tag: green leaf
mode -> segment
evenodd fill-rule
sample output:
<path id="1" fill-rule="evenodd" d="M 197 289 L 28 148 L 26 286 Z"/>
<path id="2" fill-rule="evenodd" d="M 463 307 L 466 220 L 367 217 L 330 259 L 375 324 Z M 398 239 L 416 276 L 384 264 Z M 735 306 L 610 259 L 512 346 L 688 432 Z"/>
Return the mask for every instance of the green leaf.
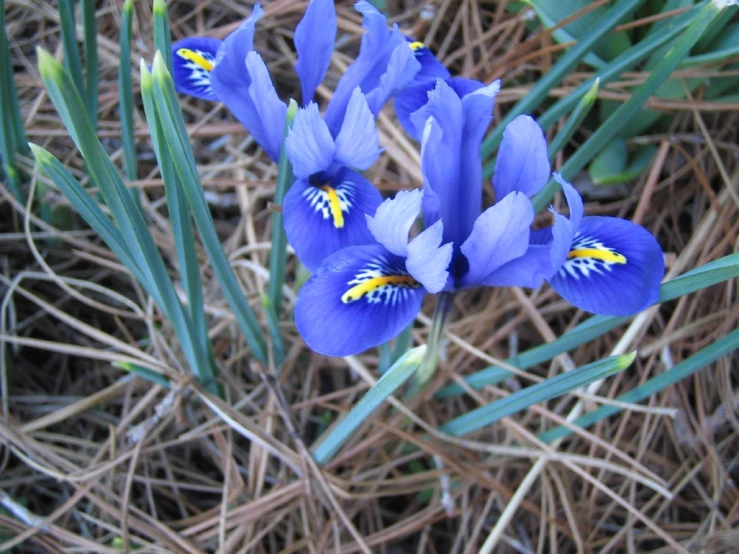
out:
<path id="1" fill-rule="evenodd" d="M 618 174 L 624 171 L 626 167 L 628 156 L 628 152 L 626 142 L 623 138 L 617 137 L 610 142 L 593 160 L 590 165 L 588 170 L 591 178 L 596 185 L 603 184 L 614 174 Z"/>
<path id="2" fill-rule="evenodd" d="M 528 407 L 577 389 L 626 369 L 635 360 L 636 352 L 611 357 L 556 376 L 522 389 L 489 404 L 481 406 L 464 414 L 452 420 L 441 427 L 440 431 L 456 436 L 462 436 L 472 432 Z"/>
<path id="3" fill-rule="evenodd" d="M 550 360 L 556 356 L 580 346 L 629 321 L 631 317 L 619 317 L 596 315 L 581 323 L 568 332 L 551 342 L 535 347 L 506 360 L 506 364 L 524 370 Z M 663 303 L 703 289 L 739 276 L 739 253 L 735 253 L 704 265 L 661 285 L 659 303 Z M 491 366 L 464 378 L 467 385 L 474 389 L 479 389 L 502 381 L 513 376 L 511 372 L 500 366 Z M 447 398 L 464 393 L 464 388 L 455 383 L 437 391 L 436 398 Z"/>
<path id="4" fill-rule="evenodd" d="M 124 153 L 124 164 L 126 179 L 131 180 L 138 179 L 136 144 L 134 121 L 134 108 L 131 55 L 133 0 L 125 0 L 122 11 L 120 37 L 120 59 L 118 75 L 119 83 L 120 115 Z"/>
<path id="5" fill-rule="evenodd" d="M 99 74 L 97 46 L 97 30 L 95 4 L 95 0 L 82 0 L 83 24 L 84 31 L 85 71 L 85 89 L 88 112 L 93 128 L 97 128 L 98 110 L 98 78 Z"/>
<path id="6" fill-rule="evenodd" d="M 343 445 L 371 414 L 376 409 L 404 383 L 412 376 L 425 356 L 426 346 L 422 345 L 407 352 L 389 369 L 381 377 L 367 392 L 364 396 L 352 409 L 312 450 L 313 456 L 317 463 L 321 465 L 328 463 Z"/>
<path id="7" fill-rule="evenodd" d="M 153 28 L 155 49 L 159 51 L 163 57 L 167 68 L 170 73 L 172 72 L 173 64 L 171 49 L 171 36 L 169 26 L 169 21 L 167 7 L 165 0 L 154 0 L 152 9 L 153 13 Z"/>
<path id="8" fill-rule="evenodd" d="M 663 391 L 722 357 L 731 354 L 739 348 L 739 328 L 730 333 L 694 355 L 661 374 L 648 380 L 641 385 L 615 398 L 616 402 L 629 403 L 640 402 Z M 583 428 L 602 420 L 623 410 L 620 406 L 603 405 L 598 408 L 574 420 L 573 424 Z M 549 443 L 569 435 L 574 431 L 566 427 L 560 426 L 541 434 L 539 438 L 543 441 Z"/>
<path id="9" fill-rule="evenodd" d="M 548 157 L 551 160 L 563 149 L 572 137 L 593 106 L 595 102 L 599 88 L 600 80 L 596 78 L 591 87 L 583 96 L 568 119 L 565 124 L 548 146 Z"/>
<path id="10" fill-rule="evenodd" d="M 601 175 L 595 185 L 607 185 L 625 183 L 630 182 L 637 178 L 645 172 L 653 160 L 658 149 L 656 145 L 648 144 L 638 148 L 636 152 L 632 157 L 628 165 L 623 171 L 607 175 Z"/>
<path id="11" fill-rule="evenodd" d="M 64 64 L 71 76 L 75 87 L 80 95 L 84 96 L 85 93 L 80 56 L 77 42 L 74 4 L 73 0 L 58 0 L 58 7 L 62 40 L 64 53 Z"/>

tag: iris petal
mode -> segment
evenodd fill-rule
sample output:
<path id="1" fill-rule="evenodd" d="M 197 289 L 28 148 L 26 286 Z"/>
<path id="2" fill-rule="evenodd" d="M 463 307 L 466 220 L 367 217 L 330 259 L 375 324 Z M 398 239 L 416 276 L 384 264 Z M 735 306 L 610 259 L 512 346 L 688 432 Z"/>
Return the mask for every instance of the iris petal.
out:
<path id="1" fill-rule="evenodd" d="M 453 254 L 453 246 L 451 242 L 441 246 L 443 234 L 443 222 L 440 220 L 430 227 L 426 229 L 417 236 L 408 244 L 407 253 L 406 267 L 411 275 L 424 286 L 429 293 L 436 293 L 441 291 L 446 284 L 449 276 L 448 268 Z"/>
<path id="2" fill-rule="evenodd" d="M 295 318 L 296 326 L 310 348 L 320 353 L 333 356 L 343 356 L 356 354 L 391 339 L 412 322 L 420 309 L 425 291 L 406 271 L 402 258 L 395 256 L 378 244 L 344 249 L 328 258 L 311 278 L 301 288 L 295 308 Z"/>
<path id="3" fill-rule="evenodd" d="M 284 200 L 283 218 L 286 235 L 301 262 L 311 271 L 315 271 L 327 257 L 348 246 L 370 244 L 376 242 L 367 227 L 365 215 L 374 213 L 382 201 L 381 195 L 371 183 L 355 172 L 347 168 L 341 168 L 331 180 L 321 187 L 314 186 L 306 179 L 298 179 L 290 189 Z"/>
<path id="4" fill-rule="evenodd" d="M 406 256 L 408 251 L 408 242 L 410 230 L 418 217 L 421 207 L 423 194 L 419 188 L 409 191 L 399 191 L 394 198 L 384 200 L 373 216 L 367 215 L 367 225 L 376 240 L 392 253 L 399 256 Z"/>
<path id="5" fill-rule="evenodd" d="M 406 37 L 410 48 L 420 65 L 420 69 L 415 75 L 408 86 L 414 86 L 425 83 L 431 83 L 432 85 L 437 78 L 447 79 L 451 76 L 448 70 L 436 57 L 431 50 L 422 43 L 414 40 L 410 37 Z"/>
<path id="6" fill-rule="evenodd" d="M 420 69 L 420 65 L 411 52 L 403 43 L 397 45 L 390 55 L 385 71 L 381 74 L 377 85 L 371 88 L 367 87 L 365 91 L 371 112 L 376 117 L 389 99 L 409 83 L 412 79 L 414 74 Z"/>
<path id="7" fill-rule="evenodd" d="M 303 105 L 307 105 L 313 98 L 317 88 L 323 80 L 329 66 L 333 50 L 337 27 L 336 13 L 333 0 L 311 0 L 301 21 L 295 30 L 294 43 L 298 56 L 295 69 L 300 79 Z"/>
<path id="8" fill-rule="evenodd" d="M 364 170 L 370 167 L 376 160 L 382 151 L 379 147 L 378 136 L 373 115 L 370 110 L 366 100 L 358 86 L 352 94 L 341 128 L 336 138 L 336 161 L 344 165 Z"/>
<path id="9" fill-rule="evenodd" d="M 465 287 L 485 284 L 495 276 L 495 272 L 505 264 L 525 254 L 529 246 L 530 226 L 534 218 L 534 211 L 531 203 L 525 195 L 520 193 L 511 193 L 493 206 L 484 211 L 476 220 L 471 233 L 460 249 L 469 262 L 469 271 L 461 279 L 460 284 Z"/>
<path id="10" fill-rule="evenodd" d="M 518 191 L 523 193 L 530 197 L 540 191 L 549 180 L 551 169 L 548 158 L 546 141 L 542 129 L 530 116 L 522 115 L 517 117 L 506 126 L 498 155 L 493 182 L 496 198 L 502 198 L 511 192 Z"/>
<path id="11" fill-rule="evenodd" d="M 607 217 L 584 217 L 569 251 L 567 260 L 549 282 L 562 297 L 581 309 L 598 314 L 620 316 L 631 315 L 649 307 L 659 299 L 659 285 L 664 272 L 664 263 L 662 251 L 655 238 L 646 230 L 640 226 L 622 219 Z"/>
<path id="12" fill-rule="evenodd" d="M 215 65 L 217 53 L 222 41 L 217 39 L 205 37 L 191 37 L 176 42 L 171 46 L 173 63 L 173 77 L 177 92 L 195 97 L 216 102 L 218 98 L 211 85 L 211 72 Z"/>
<path id="13" fill-rule="evenodd" d="M 310 102 L 306 108 L 301 108 L 295 116 L 292 127 L 285 141 L 286 150 L 296 177 L 305 178 L 311 175 L 328 169 L 332 164 L 336 150 L 334 141 L 319 111 L 316 103 Z"/>
<path id="14" fill-rule="evenodd" d="M 254 108 L 254 122 L 251 128 L 246 126 L 254 138 L 273 160 L 278 160 L 282 144 L 287 111 L 287 107 L 277 94 L 267 68 L 258 52 L 249 52 L 246 58 L 246 69 L 250 76 L 251 80 L 248 90 L 249 97 Z"/>

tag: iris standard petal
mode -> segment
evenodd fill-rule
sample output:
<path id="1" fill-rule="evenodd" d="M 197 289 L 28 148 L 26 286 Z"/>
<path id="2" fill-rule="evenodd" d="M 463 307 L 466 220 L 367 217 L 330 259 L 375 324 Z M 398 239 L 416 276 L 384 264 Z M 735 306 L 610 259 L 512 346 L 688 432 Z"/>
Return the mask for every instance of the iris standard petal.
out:
<path id="1" fill-rule="evenodd" d="M 425 46 L 422 42 L 414 40 L 410 37 L 406 37 L 408 45 L 414 56 L 420 65 L 420 69 L 414 76 L 408 86 L 413 86 L 430 82 L 433 86 L 434 81 L 439 78 L 444 79 L 449 79 L 451 75 L 447 68 L 439 61 L 430 49 Z"/>
<path id="2" fill-rule="evenodd" d="M 298 179 L 292 186 L 284 199 L 283 208 L 284 226 L 288 240 L 295 250 L 298 257 L 309 270 L 315 271 L 328 256 L 349 246 L 375 243 L 375 239 L 368 229 L 365 215 L 374 213 L 382 201 L 381 195 L 373 185 L 359 174 L 347 168 L 341 168 L 331 180 L 320 186 L 312 185 L 308 179 Z"/>
<path id="3" fill-rule="evenodd" d="M 441 246 L 443 235 L 443 222 L 440 220 L 422 232 L 408 244 L 407 252 L 406 267 L 408 271 L 416 280 L 420 282 L 429 293 L 436 293 L 441 291 L 446 284 L 449 276 L 448 268 L 451 261 L 453 250 L 452 242 Z"/>
<path id="4" fill-rule="evenodd" d="M 376 210 L 374 216 L 368 215 L 366 219 L 368 228 L 376 240 L 392 253 L 399 256 L 406 256 L 408 251 L 408 241 L 410 231 L 420 212 L 423 194 L 420 188 L 408 191 L 399 191 L 394 198 L 385 199 Z"/>
<path id="5" fill-rule="evenodd" d="M 352 94 L 342 125 L 335 142 L 336 146 L 335 160 L 344 165 L 363 170 L 369 168 L 376 160 L 382 151 L 380 147 L 374 117 L 369 108 L 366 99 L 358 86 Z"/>
<path id="6" fill-rule="evenodd" d="M 323 80 L 329 66 L 334 46 L 337 28 L 336 14 L 333 0 L 311 0 L 302 19 L 295 30 L 294 42 L 297 53 L 297 61 L 295 68 L 301 82 L 302 104 L 306 105 L 312 101 L 317 88 Z"/>
<path id="7" fill-rule="evenodd" d="M 571 246 L 566 261 L 559 270 L 548 282 L 564 298 L 581 309 L 598 314 L 619 316 L 632 315 L 654 304 L 659 299 L 659 287 L 664 271 L 664 263 L 662 251 L 655 238 L 645 229 L 638 225 L 622 219 L 609 217 L 584 217 Z"/>
<path id="8" fill-rule="evenodd" d="M 211 101 L 219 100 L 211 85 L 211 72 L 215 66 L 217 52 L 223 41 L 214 38 L 202 37 L 191 37 L 175 42 L 171 47 L 173 63 L 173 77 L 176 89 L 180 93 Z"/>
<path id="9" fill-rule="evenodd" d="M 325 122 L 321 116 L 316 103 L 310 102 L 306 108 L 301 108 L 295 116 L 292 127 L 285 141 L 285 145 L 288 157 L 292 165 L 294 175 L 299 178 L 306 178 L 313 174 L 326 170 L 332 165 L 336 150 L 336 146 Z"/>
<path id="10" fill-rule="evenodd" d="M 412 322 L 420 310 L 425 290 L 406 270 L 402 258 L 395 256 L 378 244 L 344 249 L 328 258 L 308 281 L 301 287 L 295 307 L 295 318 L 296 326 L 310 348 L 319 353 L 334 356 L 343 356 L 356 354 L 391 339 Z"/>
<path id="11" fill-rule="evenodd" d="M 435 83 L 431 82 L 405 88 L 397 93 L 394 99 L 394 108 L 396 116 L 407 134 L 417 141 L 421 142 L 422 129 L 419 131 L 411 119 L 411 115 L 416 111 L 425 105 L 428 100 L 428 92 L 434 89 Z"/>
<path id="12" fill-rule="evenodd" d="M 467 274 L 461 277 L 460 286 L 469 287 L 484 283 L 501 266 L 525 254 L 529 246 L 530 226 L 534 218 L 534 210 L 528 198 L 523 193 L 511 193 L 493 206 L 484 211 L 475 221 L 471 234 L 461 246 L 461 252 L 466 257 L 469 267 Z"/>
<path id="13" fill-rule="evenodd" d="M 376 117 L 390 98 L 409 83 L 420 68 L 420 65 L 411 52 L 403 43 L 397 45 L 390 55 L 385 71 L 380 76 L 379 81 L 373 88 L 366 85 L 364 89 L 371 112 Z"/>
<path id="14" fill-rule="evenodd" d="M 540 191 L 549 180 L 551 169 L 548 157 L 546 140 L 540 126 L 529 115 L 520 115 L 506 126 L 500 148 L 498 153 L 493 182 L 496 198 L 502 198 L 511 192 L 518 191 L 523 193 L 530 197 Z"/>
<path id="15" fill-rule="evenodd" d="M 247 54 L 245 65 L 251 79 L 251 83 L 248 89 L 250 99 L 255 111 L 255 120 L 253 128 L 246 127 L 256 140 L 273 160 L 277 161 L 281 150 L 287 111 L 287 105 L 278 97 L 267 68 L 260 55 L 253 51 Z"/>

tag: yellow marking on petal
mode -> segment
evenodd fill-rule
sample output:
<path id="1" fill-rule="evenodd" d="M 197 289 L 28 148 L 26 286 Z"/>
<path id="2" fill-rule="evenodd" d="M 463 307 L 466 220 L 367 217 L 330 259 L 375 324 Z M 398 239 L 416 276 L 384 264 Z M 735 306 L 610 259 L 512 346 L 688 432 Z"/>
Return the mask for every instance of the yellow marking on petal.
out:
<path id="1" fill-rule="evenodd" d="M 414 41 L 409 44 L 410 47 L 413 52 L 414 50 L 414 52 L 423 48 L 425 48 L 425 46 L 422 42 L 418 41 Z"/>
<path id="2" fill-rule="evenodd" d="M 593 249 L 586 248 L 582 249 L 570 250 L 568 254 L 568 259 L 577 258 L 590 258 L 608 263 L 623 264 L 627 263 L 626 257 L 621 254 L 607 250 L 599 249 Z"/>
<path id="3" fill-rule="evenodd" d="M 327 185 L 319 187 L 328 195 L 329 202 L 329 206 L 335 227 L 341 229 L 344 225 L 344 220 L 343 211 L 341 207 L 340 200 L 334 188 Z"/>
<path id="4" fill-rule="evenodd" d="M 392 276 L 373 277 L 354 286 L 342 295 L 341 299 L 343 303 L 349 303 L 358 300 L 367 294 L 387 285 L 393 285 L 401 287 L 413 288 L 417 288 L 422 285 L 412 277 L 407 275 L 390 275 Z"/>
<path id="5" fill-rule="evenodd" d="M 203 69 L 209 72 L 214 68 L 214 63 L 208 60 L 202 55 L 190 49 L 184 48 L 180 48 L 176 52 L 180 57 L 197 65 Z"/>

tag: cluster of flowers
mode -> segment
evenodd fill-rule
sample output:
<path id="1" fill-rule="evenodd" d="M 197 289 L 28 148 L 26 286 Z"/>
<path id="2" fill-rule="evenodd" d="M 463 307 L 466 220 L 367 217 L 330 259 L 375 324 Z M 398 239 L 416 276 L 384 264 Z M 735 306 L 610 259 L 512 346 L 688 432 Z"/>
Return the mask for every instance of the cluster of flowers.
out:
<path id="1" fill-rule="evenodd" d="M 312 99 L 329 66 L 336 33 L 336 15 L 332 0 L 311 0 L 294 36 L 303 107 L 299 110 L 283 146 L 296 176 L 283 204 L 285 232 L 300 261 L 315 274 L 301 288 L 295 310 L 296 325 L 309 346 L 318 352 L 336 356 L 354 354 L 393 338 L 417 316 L 426 293 L 452 292 L 476 286 L 516 286 L 536 288 L 546 281 L 563 297 L 583 310 L 610 315 L 630 315 L 656 302 L 664 269 L 662 250 L 653 236 L 640 226 L 614 217 L 583 217 L 583 201 L 574 188 L 555 173 L 569 207 L 569 218 L 555 212 L 552 227 L 531 230 L 535 214 L 530 198 L 544 187 L 551 175 L 544 132 L 532 118 L 520 115 L 505 128 L 493 180 L 496 203 L 483 211 L 481 141 L 492 119 L 493 103 L 501 84 L 497 81 L 487 86 L 471 79 L 454 78 L 425 46 L 388 27 L 385 17 L 366 1 L 356 3 L 365 31 L 358 56 L 339 81 L 323 115 Z M 279 158 L 288 105 L 279 98 L 261 56 L 253 49 L 255 26 L 263 12 L 257 4 L 252 15 L 224 40 L 192 37 L 173 44 L 174 76 L 179 92 L 224 103 L 274 161 Z M 376 188 L 357 171 L 369 168 L 381 153 L 374 120 L 389 98 L 395 97 L 395 111 L 406 132 L 421 144 L 423 189 L 403 191 L 384 201 Z M 412 236 L 420 214 L 424 229 Z"/>

